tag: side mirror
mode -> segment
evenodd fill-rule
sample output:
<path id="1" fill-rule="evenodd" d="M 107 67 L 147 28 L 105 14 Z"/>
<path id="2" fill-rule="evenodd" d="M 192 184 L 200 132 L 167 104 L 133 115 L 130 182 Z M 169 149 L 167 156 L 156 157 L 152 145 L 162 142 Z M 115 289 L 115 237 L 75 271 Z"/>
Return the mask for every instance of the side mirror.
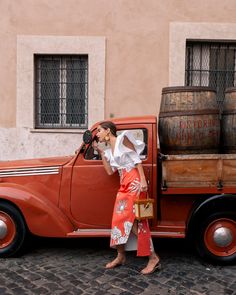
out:
<path id="1" fill-rule="evenodd" d="M 83 135 L 83 142 L 86 144 L 90 144 L 92 141 L 92 132 L 90 130 L 86 130 Z"/>

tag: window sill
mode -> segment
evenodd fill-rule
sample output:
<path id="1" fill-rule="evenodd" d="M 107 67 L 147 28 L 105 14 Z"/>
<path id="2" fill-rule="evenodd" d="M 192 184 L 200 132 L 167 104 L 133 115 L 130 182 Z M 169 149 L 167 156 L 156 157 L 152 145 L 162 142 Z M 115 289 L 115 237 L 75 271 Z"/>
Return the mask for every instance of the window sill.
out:
<path id="1" fill-rule="evenodd" d="M 31 131 L 29 132 L 34 133 L 61 133 L 78 134 L 82 134 L 88 129 L 35 129 L 33 128 L 29 130 Z"/>

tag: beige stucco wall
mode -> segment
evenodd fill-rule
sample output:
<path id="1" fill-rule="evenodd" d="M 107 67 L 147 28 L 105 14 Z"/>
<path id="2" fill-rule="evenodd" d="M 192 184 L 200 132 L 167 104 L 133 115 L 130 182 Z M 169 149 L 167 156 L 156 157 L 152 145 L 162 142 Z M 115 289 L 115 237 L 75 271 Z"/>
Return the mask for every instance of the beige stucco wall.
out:
<path id="1" fill-rule="evenodd" d="M 235 15 L 236 5 L 235 0 L 164 0 L 60 0 L 0 0 L 0 7 L 1 14 L 0 23 L 0 55 L 0 96 L 1 100 L 0 117 L 0 142 L 9 142 L 9 136 L 16 137 L 11 139 L 12 154 L 8 149 L 0 151 L 0 159 L 22 157 L 71 153 L 76 147 L 81 138 L 80 134 L 75 135 L 68 133 L 55 134 L 34 134 L 25 126 L 17 127 L 17 82 L 21 80 L 17 75 L 17 36 L 74 36 L 78 37 L 87 36 L 98 36 L 106 39 L 105 56 L 104 99 L 104 113 L 101 111 L 101 119 L 108 118 L 112 115 L 117 117 L 124 116 L 152 114 L 158 114 L 160 100 L 161 88 L 172 83 L 176 84 L 182 79 L 181 60 L 177 57 L 179 53 L 183 57 L 179 50 L 183 44 L 183 35 L 176 39 L 174 23 L 190 23 L 211 25 L 205 31 L 205 36 L 211 37 L 217 32 L 223 37 L 227 38 L 219 24 L 227 24 L 226 33 L 232 22 L 232 37 L 234 37 L 236 19 Z M 201 32 L 202 27 L 196 25 L 189 29 L 189 37 L 193 33 Z M 22 147 L 31 145 L 31 151 L 26 153 Z M 61 142 L 69 142 L 62 147 Z M 59 143 L 52 148 L 54 141 Z M 176 57 L 175 54 L 175 43 L 180 47 L 176 46 Z M 39 146 L 38 138 L 42 139 Z"/>

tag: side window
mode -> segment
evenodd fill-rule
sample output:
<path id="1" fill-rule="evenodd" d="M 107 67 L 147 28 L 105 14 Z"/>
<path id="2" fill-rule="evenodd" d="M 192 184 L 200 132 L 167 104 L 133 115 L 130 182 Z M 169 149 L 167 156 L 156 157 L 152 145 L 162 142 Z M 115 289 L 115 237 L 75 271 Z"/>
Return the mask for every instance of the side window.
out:
<path id="1" fill-rule="evenodd" d="M 130 132 L 132 132 L 136 140 L 140 140 L 144 142 L 145 143 L 145 147 L 143 151 L 140 156 L 141 160 L 145 160 L 147 158 L 147 154 L 148 148 L 147 149 L 148 138 L 148 134 L 147 129 L 129 129 Z M 84 156 L 86 160 L 101 160 L 101 158 L 97 152 L 93 149 L 92 144 L 90 144 L 85 153 L 85 156 Z M 103 150 L 110 148 L 104 144 L 106 143 L 99 143 L 99 146 L 100 144 Z M 118 130 L 116 135 L 120 135 L 124 130 Z"/>

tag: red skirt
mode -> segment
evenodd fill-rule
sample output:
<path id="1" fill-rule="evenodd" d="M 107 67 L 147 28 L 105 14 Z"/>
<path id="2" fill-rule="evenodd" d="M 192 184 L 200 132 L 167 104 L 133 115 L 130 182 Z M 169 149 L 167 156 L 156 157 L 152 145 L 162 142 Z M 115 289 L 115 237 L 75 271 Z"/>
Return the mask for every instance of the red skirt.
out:
<path id="1" fill-rule="evenodd" d="M 135 168 L 128 172 L 124 169 L 121 170 L 120 175 L 120 187 L 117 194 L 113 212 L 112 223 L 111 237 L 110 246 L 115 247 L 118 245 L 123 245 L 127 243 L 129 239 L 133 225 L 135 220 L 134 205 L 134 201 L 137 197 L 142 198 L 146 197 L 144 192 L 140 192 L 140 178 L 138 170 Z M 138 221 L 137 252 L 137 256 L 149 256 L 151 253 L 151 238 L 148 220 Z"/>

